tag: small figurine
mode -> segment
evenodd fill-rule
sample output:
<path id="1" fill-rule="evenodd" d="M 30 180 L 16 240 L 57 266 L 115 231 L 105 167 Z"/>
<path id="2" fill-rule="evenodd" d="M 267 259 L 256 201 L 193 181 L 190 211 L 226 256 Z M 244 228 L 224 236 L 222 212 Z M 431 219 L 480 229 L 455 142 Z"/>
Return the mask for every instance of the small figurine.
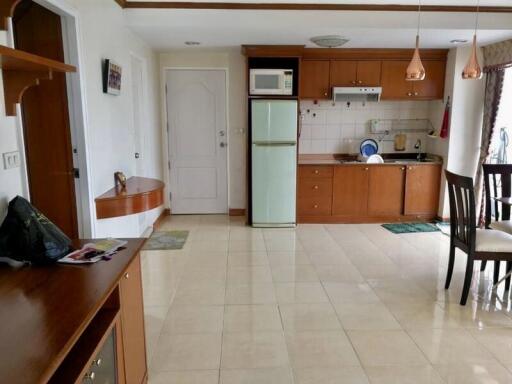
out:
<path id="1" fill-rule="evenodd" d="M 126 181 L 127 179 L 123 172 L 122 172 L 119 171 L 114 173 L 115 183 L 116 188 L 120 186 L 122 190 L 126 188 Z"/>

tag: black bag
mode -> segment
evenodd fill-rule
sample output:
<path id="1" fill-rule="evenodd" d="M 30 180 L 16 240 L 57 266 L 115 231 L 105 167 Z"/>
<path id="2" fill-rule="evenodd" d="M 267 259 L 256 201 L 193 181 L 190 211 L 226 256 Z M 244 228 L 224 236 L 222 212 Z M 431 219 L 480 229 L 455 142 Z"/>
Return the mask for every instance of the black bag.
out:
<path id="1" fill-rule="evenodd" d="M 9 204 L 7 216 L 0 227 L 0 257 L 5 257 L 19 261 L 27 261 L 36 264 L 49 264 L 55 262 L 66 255 L 72 250 L 71 245 L 71 240 L 56 226 L 25 199 L 17 195 Z"/>

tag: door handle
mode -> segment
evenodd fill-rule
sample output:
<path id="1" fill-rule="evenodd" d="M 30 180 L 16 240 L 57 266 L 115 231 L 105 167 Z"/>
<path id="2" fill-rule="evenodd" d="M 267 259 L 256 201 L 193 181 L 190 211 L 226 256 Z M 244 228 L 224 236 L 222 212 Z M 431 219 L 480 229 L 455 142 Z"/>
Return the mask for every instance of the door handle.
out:
<path id="1" fill-rule="evenodd" d="M 226 131 L 222 130 L 220 131 L 219 132 L 219 136 L 224 137 L 225 136 L 225 132 Z"/>
<path id="2" fill-rule="evenodd" d="M 227 143 L 223 142 L 221 142 L 220 145 L 221 148 L 227 147 Z"/>
<path id="3" fill-rule="evenodd" d="M 135 155 L 135 159 L 139 159 L 140 157 L 140 153 L 136 152 Z"/>

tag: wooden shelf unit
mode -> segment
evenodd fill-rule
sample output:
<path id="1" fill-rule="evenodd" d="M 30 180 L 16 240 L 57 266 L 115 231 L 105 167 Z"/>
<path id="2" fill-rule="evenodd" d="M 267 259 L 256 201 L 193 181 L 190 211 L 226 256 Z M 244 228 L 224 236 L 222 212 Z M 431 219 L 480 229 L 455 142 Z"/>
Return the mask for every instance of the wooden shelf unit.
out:
<path id="1" fill-rule="evenodd" d="M 0 45 L 0 68 L 2 69 L 4 88 L 5 107 L 7 116 L 14 116 L 16 113 L 16 104 L 20 103 L 24 92 L 29 88 L 33 86 L 39 85 L 41 80 L 51 80 L 54 72 L 76 72 L 76 67 L 57 61 L 46 58 L 19 50 Z"/>
<path id="2" fill-rule="evenodd" d="M 140 177 L 130 177 L 127 181 L 125 190 L 119 187 L 115 187 L 111 189 L 95 199 L 97 218 L 102 219 L 123 216 L 150 210 L 163 204 L 163 193 L 165 185 L 162 181 L 155 179 Z"/>

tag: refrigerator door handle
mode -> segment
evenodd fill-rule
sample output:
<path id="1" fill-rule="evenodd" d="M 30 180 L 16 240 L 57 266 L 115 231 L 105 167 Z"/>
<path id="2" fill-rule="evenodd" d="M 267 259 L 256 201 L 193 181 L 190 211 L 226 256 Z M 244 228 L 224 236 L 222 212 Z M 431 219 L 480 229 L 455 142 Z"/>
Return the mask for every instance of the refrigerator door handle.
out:
<path id="1" fill-rule="evenodd" d="M 256 142 L 252 144 L 256 146 L 264 146 L 268 147 L 275 146 L 296 146 L 296 143 L 292 142 Z"/>

